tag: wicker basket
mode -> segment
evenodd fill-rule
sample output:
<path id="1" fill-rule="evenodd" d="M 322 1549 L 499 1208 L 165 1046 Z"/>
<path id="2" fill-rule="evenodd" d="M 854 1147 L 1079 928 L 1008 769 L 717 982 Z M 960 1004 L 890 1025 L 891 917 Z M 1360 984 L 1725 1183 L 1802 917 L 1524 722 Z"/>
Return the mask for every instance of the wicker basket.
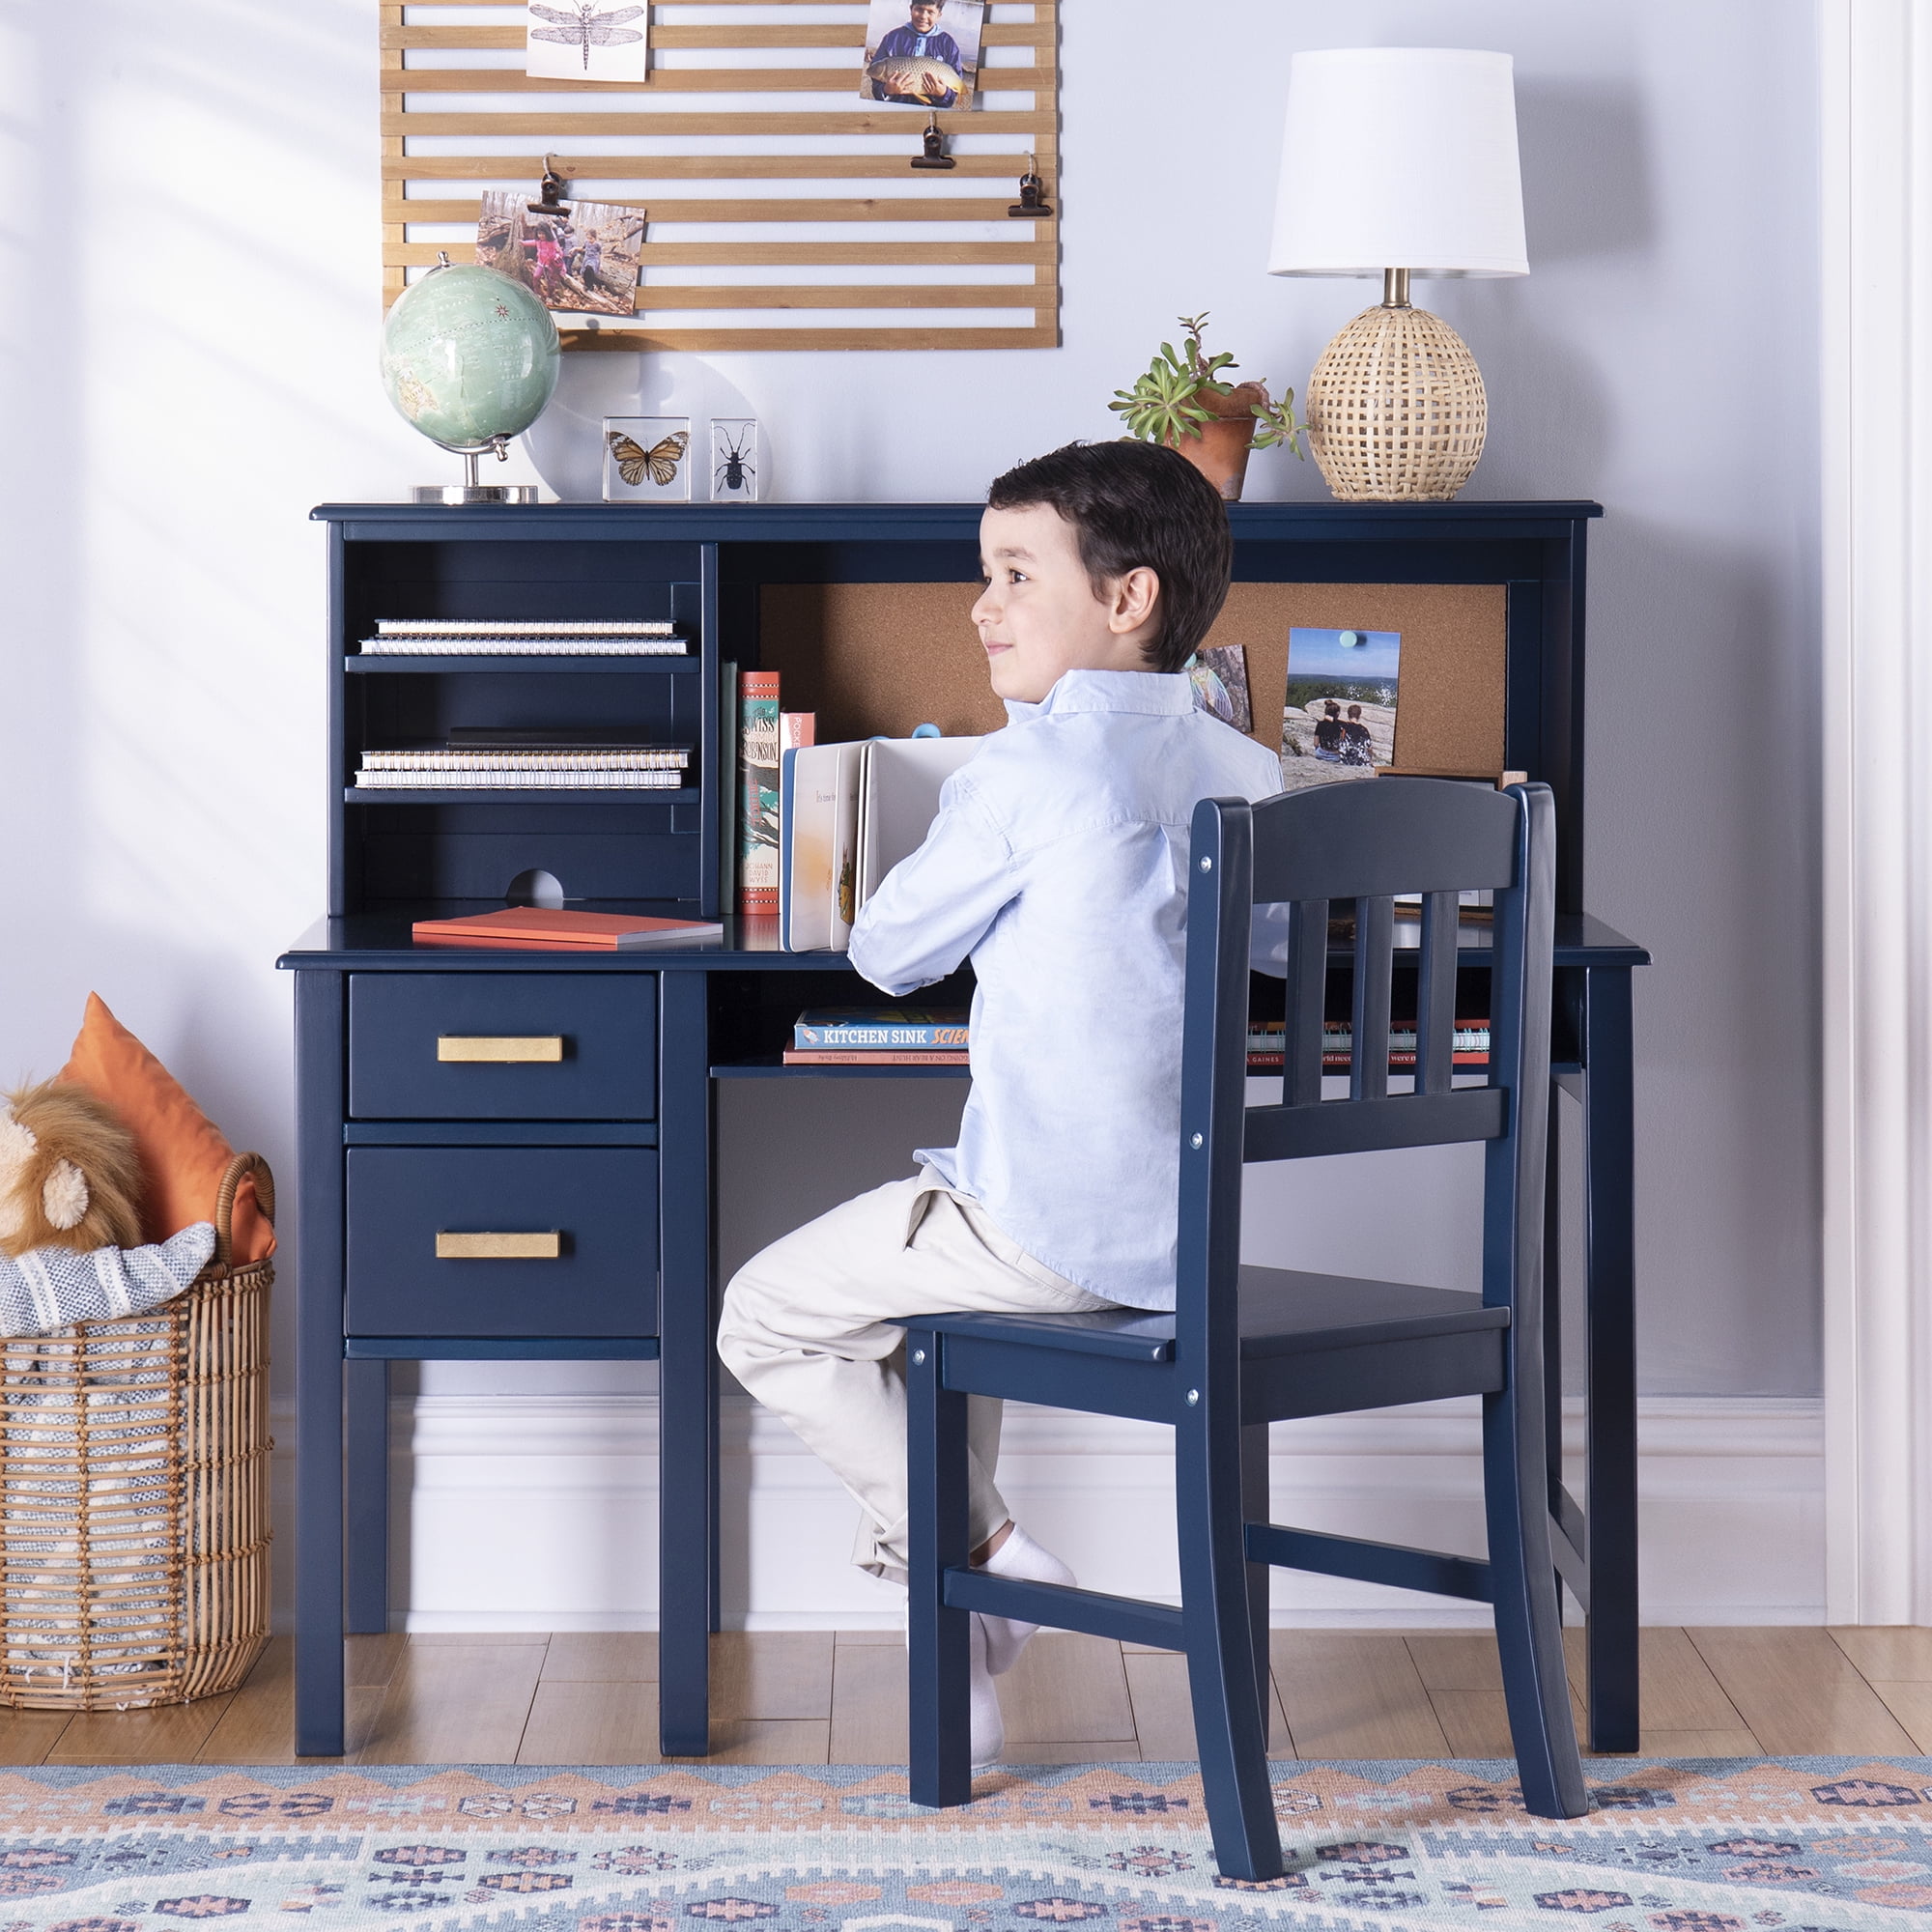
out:
<path id="1" fill-rule="evenodd" d="M 0 1339 L 0 1706 L 92 1711 L 178 1703 L 236 1689 L 260 1654 L 270 1626 L 269 1261 L 232 1265 L 231 1214 L 237 1183 L 251 1173 L 264 1214 L 273 1218 L 272 1176 L 259 1155 L 237 1154 L 218 1192 L 216 1253 L 192 1289 L 148 1315 L 74 1326 L 52 1336 Z"/>

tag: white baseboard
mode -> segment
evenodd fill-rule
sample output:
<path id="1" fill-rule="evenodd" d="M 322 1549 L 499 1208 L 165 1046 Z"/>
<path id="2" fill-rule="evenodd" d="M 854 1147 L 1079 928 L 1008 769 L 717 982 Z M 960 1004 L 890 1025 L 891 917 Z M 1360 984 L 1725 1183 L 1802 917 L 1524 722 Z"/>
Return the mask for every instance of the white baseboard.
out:
<path id="1" fill-rule="evenodd" d="M 426 1395 L 393 1406 L 391 1626 L 423 1632 L 652 1629 L 657 1623 L 657 1401 L 650 1394 Z M 1822 1408 L 1816 1400 L 1648 1399 L 1639 1407 L 1642 1616 L 1656 1624 L 1804 1624 L 1824 1621 Z M 774 1417 L 733 1399 L 724 1418 L 724 1600 L 730 1628 L 887 1628 L 900 1621 L 900 1594 L 850 1567 L 856 1508 L 835 1478 Z M 1272 1467 L 1274 1520 L 1480 1555 L 1483 1547 L 1478 1423 L 1470 1404 L 1442 1405 L 1276 1425 Z M 1177 1600 L 1169 1433 L 1159 1427 L 1013 1406 L 1008 1411 L 1000 1482 L 1014 1511 L 1095 1590 Z M 1293 1573 L 1275 1573 L 1273 1621 L 1283 1627 L 1484 1627 L 1486 1607 Z M 1580 1454 L 1580 1424 L 1573 1417 L 1565 1449 Z"/>

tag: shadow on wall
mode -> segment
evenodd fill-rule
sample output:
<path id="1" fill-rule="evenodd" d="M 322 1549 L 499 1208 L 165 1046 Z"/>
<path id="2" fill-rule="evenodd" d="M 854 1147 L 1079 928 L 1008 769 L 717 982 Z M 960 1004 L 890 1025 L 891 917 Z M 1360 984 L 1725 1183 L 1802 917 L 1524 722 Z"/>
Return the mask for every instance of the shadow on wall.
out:
<path id="1" fill-rule="evenodd" d="M 1818 1008 L 1818 855 L 1822 733 L 1809 566 L 1765 543 L 1747 548 L 1616 509 L 1592 535 L 1589 902 L 1597 913 L 1646 941 L 1657 962 L 1636 977 L 1640 1335 L 1668 1336 L 1667 1355 L 1654 1342 L 1642 1351 L 1642 1386 L 1655 1393 L 1811 1394 L 1819 1387 Z"/>
<path id="2" fill-rule="evenodd" d="M 759 413 L 735 384 L 695 356 L 669 357 L 624 352 L 580 351 L 564 355 L 557 389 L 549 407 L 521 440 L 540 477 L 564 501 L 599 501 L 603 494 L 603 418 L 613 415 L 666 415 L 691 418 L 691 500 L 709 501 L 709 418 L 753 416 Z M 772 498 L 770 437 L 764 439 L 759 496 Z"/>
<path id="3" fill-rule="evenodd" d="M 1656 242 L 1656 220 L 1642 107 L 1632 88 L 1518 74 L 1517 101 L 1530 289 L 1516 278 L 1428 282 L 1419 298 L 1465 335 L 1486 376 L 1490 409 L 1489 441 L 1471 494 L 1496 496 L 1542 494 L 1538 486 L 1513 480 L 1563 476 L 1566 495 L 1590 493 L 1613 457 L 1616 427 L 1630 414 L 1601 377 L 1601 363 L 1576 339 L 1570 295 L 1585 273 L 1601 276 L 1605 258 L 1645 258 Z"/>
<path id="4" fill-rule="evenodd" d="M 1577 259 L 1646 253 L 1656 237 L 1655 204 L 1650 176 L 1651 151 L 1640 101 L 1634 87 L 1534 75 L 1518 71 L 1516 95 L 1527 249 L 1532 271 Z"/>

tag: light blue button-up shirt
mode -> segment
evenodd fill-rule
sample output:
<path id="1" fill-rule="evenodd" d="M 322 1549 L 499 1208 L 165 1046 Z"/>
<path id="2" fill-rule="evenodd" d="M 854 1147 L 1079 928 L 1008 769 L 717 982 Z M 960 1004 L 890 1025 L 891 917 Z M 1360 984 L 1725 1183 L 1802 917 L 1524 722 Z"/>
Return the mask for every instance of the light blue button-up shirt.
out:
<path id="1" fill-rule="evenodd" d="M 849 955 L 865 978 L 897 997 L 944 977 L 971 955 L 978 980 L 971 1019 L 972 1086 L 956 1147 L 917 1153 L 1040 1263 L 1093 1293 L 1135 1308 L 1170 1309 L 1175 1297 L 1185 908 L 1191 811 L 1204 796 L 1268 797 L 1281 789 L 1277 756 L 1197 707 L 1185 674 L 1069 670 L 1039 705 L 1008 701 L 1009 724 L 945 783 L 940 811 L 923 845 L 892 871 L 856 920 Z"/>

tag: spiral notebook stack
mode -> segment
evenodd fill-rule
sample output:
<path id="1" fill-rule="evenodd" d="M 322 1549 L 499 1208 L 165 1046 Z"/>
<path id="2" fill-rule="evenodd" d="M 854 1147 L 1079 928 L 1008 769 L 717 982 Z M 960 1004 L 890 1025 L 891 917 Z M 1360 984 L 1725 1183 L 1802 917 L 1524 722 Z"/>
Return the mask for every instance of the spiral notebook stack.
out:
<path id="1" fill-rule="evenodd" d="M 572 789 L 675 790 L 686 784 L 691 756 L 689 748 L 641 742 L 634 731 L 593 728 L 458 727 L 440 742 L 365 750 L 354 782 L 360 789 Z"/>
<path id="2" fill-rule="evenodd" d="M 378 619 L 376 637 L 359 640 L 358 649 L 363 656 L 624 656 L 688 655 L 688 640 L 671 621 L 633 619 L 515 620 L 442 618 Z"/>

